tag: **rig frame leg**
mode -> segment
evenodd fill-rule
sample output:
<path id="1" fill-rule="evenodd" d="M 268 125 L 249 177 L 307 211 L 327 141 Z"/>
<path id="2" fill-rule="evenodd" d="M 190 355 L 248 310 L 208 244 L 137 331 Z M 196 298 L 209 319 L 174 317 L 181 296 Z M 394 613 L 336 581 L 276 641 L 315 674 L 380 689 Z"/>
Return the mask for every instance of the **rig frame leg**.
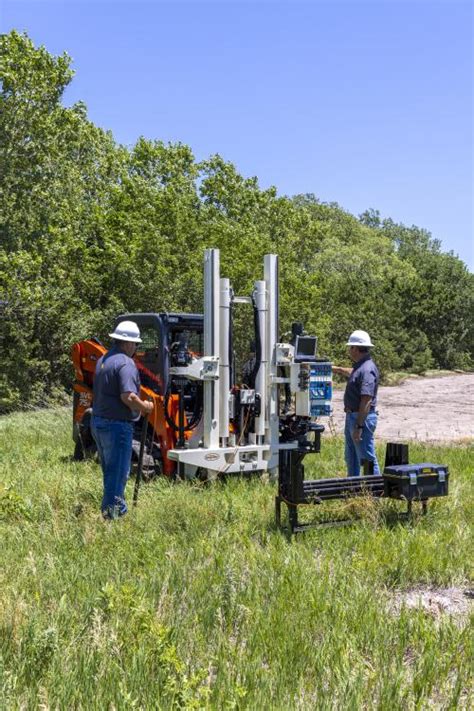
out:
<path id="1" fill-rule="evenodd" d="M 277 496 L 275 498 L 275 519 L 276 525 L 279 529 L 281 526 L 281 505 L 282 501 L 281 497 Z"/>
<path id="2" fill-rule="evenodd" d="M 289 526 L 290 534 L 294 534 L 297 530 L 299 525 L 298 516 L 298 506 L 296 504 L 288 506 L 288 510 Z"/>

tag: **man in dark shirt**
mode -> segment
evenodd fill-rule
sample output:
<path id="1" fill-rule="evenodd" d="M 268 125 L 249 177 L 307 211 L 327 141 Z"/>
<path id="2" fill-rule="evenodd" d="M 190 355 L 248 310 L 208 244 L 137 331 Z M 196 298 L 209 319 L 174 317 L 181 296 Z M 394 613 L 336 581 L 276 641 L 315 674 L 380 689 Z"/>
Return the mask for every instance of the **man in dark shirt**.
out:
<path id="1" fill-rule="evenodd" d="M 97 361 L 93 387 L 94 397 L 93 401 L 92 432 L 97 445 L 103 472 L 104 491 L 101 508 L 103 517 L 108 520 L 126 514 L 127 510 L 124 494 L 131 463 L 133 432 L 133 422 L 142 415 L 149 414 L 153 408 L 152 403 L 139 399 L 140 381 L 137 368 L 132 358 L 141 339 L 137 323 L 130 321 L 122 321 L 110 336 L 113 340 L 113 347 Z"/>
<path id="2" fill-rule="evenodd" d="M 380 473 L 375 450 L 374 437 L 377 421 L 376 407 L 377 403 L 377 393 L 380 376 L 377 367 L 371 357 L 369 349 L 373 346 L 369 336 L 365 331 L 357 330 L 352 333 L 348 341 L 349 355 L 354 364 L 352 368 L 333 366 L 333 372 L 348 378 L 344 396 L 344 407 L 346 415 L 345 426 L 345 457 L 348 476 L 359 476 L 361 464 L 367 472 L 377 475 Z"/>

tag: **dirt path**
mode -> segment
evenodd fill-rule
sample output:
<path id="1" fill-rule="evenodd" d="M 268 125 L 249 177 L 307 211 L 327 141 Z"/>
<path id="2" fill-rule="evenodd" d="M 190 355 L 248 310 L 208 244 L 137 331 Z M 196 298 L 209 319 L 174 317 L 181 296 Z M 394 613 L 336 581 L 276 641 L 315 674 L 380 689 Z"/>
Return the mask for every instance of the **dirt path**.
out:
<path id="1" fill-rule="evenodd" d="M 377 429 L 377 438 L 396 441 L 411 439 L 417 439 L 421 441 L 451 441 L 465 439 L 474 439 L 474 373 L 441 377 L 408 379 L 399 386 L 383 387 L 379 388 L 379 419 Z M 343 390 L 335 390 L 333 401 L 334 410 L 333 421 L 337 433 L 342 433 L 344 425 L 344 415 L 342 402 Z"/>

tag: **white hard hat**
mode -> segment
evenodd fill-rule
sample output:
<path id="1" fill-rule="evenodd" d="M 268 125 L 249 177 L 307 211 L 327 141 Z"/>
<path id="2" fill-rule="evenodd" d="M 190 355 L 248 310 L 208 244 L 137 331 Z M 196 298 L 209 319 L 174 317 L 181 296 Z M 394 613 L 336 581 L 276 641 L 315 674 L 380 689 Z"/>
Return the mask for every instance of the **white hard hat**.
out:
<path id="1" fill-rule="evenodd" d="M 137 324 L 132 321 L 121 321 L 116 327 L 114 332 L 108 335 L 115 340 L 119 340 L 128 342 L 141 343 L 142 341 L 140 337 L 140 331 Z"/>
<path id="2" fill-rule="evenodd" d="M 351 346 L 369 347 L 373 347 L 370 337 L 368 333 L 362 330 L 355 330 L 350 336 L 348 341 L 346 345 Z"/>

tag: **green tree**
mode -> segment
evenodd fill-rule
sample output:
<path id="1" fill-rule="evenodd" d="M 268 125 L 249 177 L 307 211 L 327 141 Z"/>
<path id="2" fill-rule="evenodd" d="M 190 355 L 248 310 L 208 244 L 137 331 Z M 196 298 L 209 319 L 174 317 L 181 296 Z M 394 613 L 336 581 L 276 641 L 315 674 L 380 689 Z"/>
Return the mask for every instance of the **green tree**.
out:
<path id="1" fill-rule="evenodd" d="M 72 77 L 69 56 L 52 57 L 43 47 L 36 48 L 27 36 L 12 32 L 0 38 L 0 288 L 5 305 L 2 321 L 2 371 L 0 375 L 0 397 L 4 407 L 47 401 L 70 371 L 68 349 L 73 340 L 90 328 L 96 318 L 93 308 L 94 298 L 100 290 L 97 278 L 101 272 L 93 258 L 93 251 L 100 234 L 101 212 L 108 199 L 109 186 L 116 176 L 119 155 L 112 138 L 89 122 L 82 103 L 66 109 L 61 103 L 62 93 Z"/>
<path id="2" fill-rule="evenodd" d="M 436 366 L 444 368 L 471 368 L 474 363 L 474 276 L 462 261 L 452 253 L 441 252 L 440 242 L 432 238 L 429 232 L 415 227 L 409 228 L 386 219 L 382 224 L 382 232 L 392 240 L 398 256 L 415 270 L 417 274 L 416 291 L 407 294 L 402 304 L 406 329 L 415 340 L 423 334 L 431 352 Z"/>
<path id="3" fill-rule="evenodd" d="M 116 144 L 112 135 L 92 125 L 82 102 L 66 108 L 62 102 L 63 93 L 73 76 L 69 55 L 55 57 L 23 35 L 13 32 L 0 38 L 0 314 L 2 349 L 0 380 L 0 410 L 43 403 L 71 384 L 69 353 L 71 342 L 92 335 L 105 336 L 115 315 L 123 311 L 202 310 L 202 258 L 205 247 L 221 247 L 222 273 L 230 277 L 237 294 L 250 294 L 265 252 L 280 254 L 280 306 L 281 334 L 289 330 L 292 320 L 303 320 L 307 329 L 319 335 L 320 353 L 338 360 L 345 357 L 345 338 L 355 328 L 367 328 L 377 344 L 377 359 L 383 370 L 406 368 L 420 372 L 429 366 L 472 367 L 474 355 L 473 276 L 456 256 L 444 253 L 427 231 L 383 220 L 377 210 L 367 210 L 357 219 L 335 203 L 324 204 L 315 195 L 279 196 L 274 187 L 262 191 L 256 177 L 246 178 L 217 154 L 198 164 L 189 146 L 140 138 L 131 150 Z M 251 309 L 236 309 L 236 326 L 252 326 Z M 240 355 L 248 349 L 245 336 L 235 339 Z"/>

